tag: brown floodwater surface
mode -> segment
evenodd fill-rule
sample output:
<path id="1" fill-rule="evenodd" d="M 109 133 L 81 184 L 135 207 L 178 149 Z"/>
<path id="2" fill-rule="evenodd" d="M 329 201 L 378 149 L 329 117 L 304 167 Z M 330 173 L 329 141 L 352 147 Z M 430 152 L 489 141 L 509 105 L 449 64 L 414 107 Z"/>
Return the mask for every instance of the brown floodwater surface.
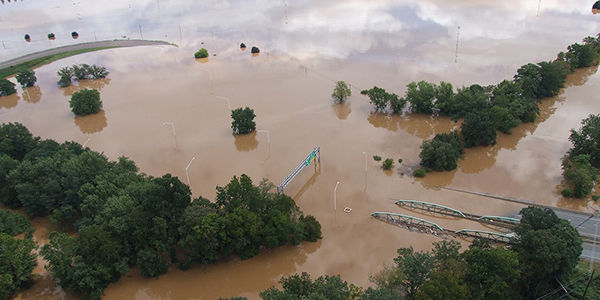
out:
<path id="1" fill-rule="evenodd" d="M 375 85 L 402 96 L 410 80 L 447 81 L 458 87 L 475 83 L 486 85 L 510 79 L 522 64 L 552 59 L 568 45 L 600 32 L 600 25 L 588 6 L 574 0 L 543 1 L 538 12 L 538 1 L 413 0 L 399 1 L 303 1 L 285 4 L 266 0 L 225 2 L 136 0 L 108 3 L 86 0 L 66 4 L 60 0 L 18 2 L 1 8 L 0 16 L 7 25 L 0 29 L 6 41 L 0 60 L 64 44 L 122 37 L 166 40 L 179 45 L 110 49 L 66 58 L 36 69 L 37 86 L 0 99 L 0 122 L 23 122 L 36 135 L 61 141 L 74 140 L 115 160 L 122 154 L 134 160 L 143 172 L 157 177 L 169 172 L 186 182 L 186 165 L 193 195 L 214 199 L 216 185 L 226 185 L 233 175 L 247 174 L 257 183 L 265 177 L 277 184 L 316 146 L 321 146 L 321 165 L 307 168 L 285 188 L 305 213 L 314 215 L 322 224 L 322 241 L 268 250 L 249 260 L 236 259 L 182 271 L 175 266 L 158 279 L 143 278 L 135 268 L 105 291 L 105 299 L 210 299 L 242 295 L 256 300 L 259 292 L 277 283 L 282 276 L 305 271 L 315 277 L 324 274 L 341 274 L 343 279 L 367 287 L 369 276 L 391 262 L 400 246 L 429 251 L 438 237 L 410 231 L 370 218 L 372 211 L 390 211 L 423 217 L 451 229 L 491 229 L 474 222 L 424 215 L 397 207 L 392 199 L 409 199 L 434 202 L 477 214 L 512 215 L 523 207 L 513 203 L 436 188 L 442 186 L 507 196 L 586 211 L 598 208 L 591 200 L 562 199 L 557 188 L 562 182 L 560 161 L 570 146 L 568 135 L 587 115 L 600 113 L 600 103 L 596 97 L 600 84 L 597 68 L 582 69 L 569 76 L 567 86 L 558 97 L 541 100 L 539 120 L 515 127 L 510 135 L 499 134 L 496 146 L 467 149 L 454 172 L 431 173 L 417 181 L 410 175 L 418 166 L 421 141 L 460 127 L 460 121 L 415 114 L 393 116 L 374 112 L 369 100 L 359 92 Z M 111 72 L 105 80 L 84 80 L 62 89 L 56 85 L 58 68 L 79 63 L 103 65 Z M 99 89 L 104 108 L 99 114 L 78 118 L 71 113 L 68 102 L 72 93 L 83 88 Z M 70 299 L 39 266 L 40 278 L 32 288 L 19 294 L 18 299 Z M 243 136 L 232 135 L 230 109 L 247 106 L 255 110 L 257 132 Z M 337 80 L 351 83 L 353 95 L 343 104 L 335 104 L 330 96 Z M 192 54 L 201 47 L 218 54 L 205 63 L 196 62 Z M 34 222 L 38 242 L 46 241 L 50 230 L 47 222 Z M 396 168 L 385 173 L 373 155 L 394 159 Z M 241 42 L 261 48 L 262 55 L 256 57 L 238 49 Z M 25 30 L 35 37 L 30 44 L 21 40 Z M 338 180 L 337 208 L 334 212 L 334 188 Z M 55 42 L 44 38 L 49 31 L 57 33 Z M 71 30 L 80 34 L 78 42 L 70 38 Z M 465 247 L 470 241 L 459 240 Z"/>

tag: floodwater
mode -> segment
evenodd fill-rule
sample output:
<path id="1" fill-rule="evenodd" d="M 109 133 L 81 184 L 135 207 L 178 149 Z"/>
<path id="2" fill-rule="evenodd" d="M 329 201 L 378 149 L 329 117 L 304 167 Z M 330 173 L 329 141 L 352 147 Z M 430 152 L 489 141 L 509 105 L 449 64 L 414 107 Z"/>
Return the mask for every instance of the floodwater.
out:
<path id="1" fill-rule="evenodd" d="M 434 202 L 483 215 L 512 215 L 523 207 L 512 203 L 436 188 L 442 186 L 513 197 L 590 212 L 598 207 L 591 200 L 563 200 L 558 191 L 562 180 L 560 160 L 569 148 L 568 135 L 589 114 L 600 113 L 600 104 L 596 98 L 600 83 L 597 68 L 581 70 L 569 77 L 567 86 L 557 98 L 542 100 L 539 121 L 514 128 L 511 135 L 500 134 L 496 146 L 468 149 L 454 172 L 432 173 L 419 180 L 408 175 L 418 164 L 421 141 L 460 126 L 452 120 L 421 115 L 391 116 L 376 113 L 359 91 L 376 85 L 403 95 L 406 84 L 413 80 L 446 81 L 457 87 L 474 83 L 493 84 L 512 77 L 519 65 L 552 59 L 569 44 L 600 32 L 600 24 L 587 5 L 576 0 L 534 1 L 417 0 L 397 1 L 204 1 L 118 1 L 107 3 L 88 0 L 69 2 L 50 0 L 7 3 L 1 6 L 0 16 L 7 25 L 0 28 L 4 42 L 0 60 L 51 47 L 73 43 L 69 32 L 78 31 L 80 42 L 124 37 L 166 40 L 180 45 L 113 49 L 70 57 L 36 69 L 39 85 L 0 99 L 0 122 L 21 121 L 36 135 L 61 141 L 74 140 L 115 159 L 123 154 L 136 161 L 142 172 L 157 176 L 169 172 L 187 182 L 185 168 L 193 158 L 187 173 L 194 196 L 214 197 L 216 185 L 225 185 L 233 175 L 247 174 L 257 182 L 264 177 L 277 184 L 316 146 L 321 146 L 321 165 L 307 167 L 286 189 L 305 213 L 315 215 L 324 228 L 321 242 L 278 248 L 244 261 L 232 260 L 209 266 L 198 266 L 184 272 L 174 267 L 158 279 L 142 278 L 135 269 L 107 289 L 105 299 L 214 299 L 239 295 L 256 299 L 259 292 L 277 283 L 281 276 L 304 271 L 313 275 L 338 274 L 357 285 L 368 286 L 368 276 L 392 261 L 399 246 L 427 250 L 440 238 L 405 230 L 370 218 L 372 211 L 389 211 L 421 216 L 450 229 L 490 229 L 468 221 L 419 215 L 395 206 L 393 199 L 410 199 Z M 111 72 L 106 80 L 84 81 L 63 90 L 56 85 L 58 68 L 75 63 L 100 64 Z M 100 90 L 104 110 L 96 115 L 76 119 L 67 104 L 72 92 L 86 87 Z M 18 299 L 70 299 L 38 266 L 39 280 L 30 290 L 20 293 Z M 231 134 L 230 108 L 253 107 L 259 132 L 240 137 Z M 334 104 L 330 96 L 336 80 L 351 82 L 353 94 L 345 104 Z M 404 160 L 391 172 L 384 172 L 371 156 Z M 35 221 L 37 241 L 44 243 L 50 230 L 46 219 Z M 201 46 L 209 50 L 210 59 L 200 62 L 192 56 Z M 257 57 L 239 49 L 240 42 L 262 49 Z M 338 180 L 337 208 L 334 212 L 333 191 Z M 53 42 L 44 38 L 50 30 L 58 36 Z M 32 35 L 31 44 L 21 39 L 25 33 Z"/>

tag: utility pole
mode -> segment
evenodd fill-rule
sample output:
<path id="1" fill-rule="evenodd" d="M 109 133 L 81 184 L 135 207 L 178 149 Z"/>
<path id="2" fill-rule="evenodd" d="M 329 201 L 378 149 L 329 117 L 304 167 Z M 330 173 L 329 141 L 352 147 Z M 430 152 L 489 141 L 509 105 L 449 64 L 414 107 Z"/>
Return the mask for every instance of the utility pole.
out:
<path id="1" fill-rule="evenodd" d="M 594 273 L 595 273 L 595 269 L 593 269 L 587 284 L 581 299 L 584 300 L 588 290 L 590 284 L 593 279 Z"/>
<path id="2" fill-rule="evenodd" d="M 94 30 L 94 36 L 96 42 L 97 40 L 97 39 L 95 31 Z"/>
<path id="3" fill-rule="evenodd" d="M 139 25 L 139 30 L 142 41 L 144 39 L 143 36 L 141 24 L 137 24 Z"/>
<path id="4" fill-rule="evenodd" d="M 539 16 L 541 5 L 541 1 L 543 0 L 539 0 L 538 5 L 537 13 L 536 16 Z"/>
<path id="5" fill-rule="evenodd" d="M 6 47 L 4 41 L 2 41 L 3 48 L 6 49 Z"/>
<path id="6" fill-rule="evenodd" d="M 459 47 L 460 33 L 460 26 L 458 26 L 457 29 L 457 38 L 456 42 L 455 57 L 455 63 L 459 62 L 458 61 L 458 51 Z"/>

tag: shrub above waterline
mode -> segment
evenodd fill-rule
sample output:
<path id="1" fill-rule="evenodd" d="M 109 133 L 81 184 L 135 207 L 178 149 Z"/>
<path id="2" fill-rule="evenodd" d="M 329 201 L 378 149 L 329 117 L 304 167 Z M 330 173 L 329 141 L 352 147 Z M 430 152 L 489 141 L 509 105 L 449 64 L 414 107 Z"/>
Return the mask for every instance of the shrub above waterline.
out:
<path id="1" fill-rule="evenodd" d="M 202 48 L 195 52 L 194 57 L 198 59 L 201 58 L 205 58 L 209 56 L 209 55 L 208 51 L 204 48 Z"/>
<path id="2" fill-rule="evenodd" d="M 71 98 L 70 102 L 70 106 L 72 111 L 75 115 L 80 116 L 98 113 L 102 107 L 102 103 L 100 99 L 100 93 L 96 90 L 84 89 L 74 93 Z"/>

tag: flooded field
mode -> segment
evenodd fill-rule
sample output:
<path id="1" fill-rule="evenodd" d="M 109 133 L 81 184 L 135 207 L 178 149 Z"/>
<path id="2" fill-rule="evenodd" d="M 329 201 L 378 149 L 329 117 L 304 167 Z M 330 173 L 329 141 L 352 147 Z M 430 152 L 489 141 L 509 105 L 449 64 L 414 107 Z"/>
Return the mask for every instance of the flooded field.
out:
<path id="1" fill-rule="evenodd" d="M 6 47 L 0 51 L 0 60 L 56 46 L 98 39 L 137 38 L 165 40 L 180 45 L 111 49 L 67 58 L 36 69 L 39 85 L 0 99 L 0 122 L 22 122 L 35 135 L 60 141 L 74 140 L 114 159 L 122 155 L 132 158 L 143 172 L 157 177 L 168 172 L 187 182 L 185 167 L 195 157 L 187 171 L 193 195 L 214 198 L 216 185 L 225 185 L 233 175 L 248 174 L 256 182 L 265 177 L 277 184 L 316 146 L 321 146 L 321 166 L 307 168 L 286 189 L 305 213 L 314 215 L 323 225 L 322 241 L 268 251 L 246 261 L 234 260 L 181 272 L 176 266 L 158 279 L 143 278 L 135 269 L 107 289 L 105 299 L 213 299 L 240 295 L 254 299 L 283 275 L 305 271 L 313 275 L 336 274 L 360 286 L 368 286 L 368 276 L 393 259 L 399 246 L 428 250 L 438 237 L 408 231 L 370 218 L 370 213 L 377 211 L 412 213 L 395 206 L 393 199 L 410 199 L 434 202 L 482 215 L 509 215 L 518 212 L 523 206 L 488 198 L 438 189 L 442 186 L 519 198 L 588 212 L 598 208 L 591 200 L 564 200 L 557 191 L 562 179 L 560 160 L 570 146 L 567 136 L 587 115 L 600 113 L 600 76 L 595 67 L 570 74 L 565 90 L 556 98 L 542 100 L 538 121 L 514 128 L 511 135 L 500 134 L 496 146 L 468 149 L 454 172 L 432 173 L 420 180 L 408 176 L 418 164 L 421 141 L 460 125 L 448 119 L 421 115 L 391 116 L 376 113 L 359 90 L 378 85 L 403 96 L 406 84 L 413 80 L 448 81 L 456 87 L 478 83 L 486 86 L 512 77 L 519 65 L 554 59 L 557 53 L 586 36 L 600 33 L 599 17 L 579 1 L 496 1 L 484 4 L 479 1 L 347 1 L 226 1 L 123 1 L 109 4 L 86 0 L 75 2 L 29 0 L 1 5 L 0 18 L 9 25 L 0 29 Z M 104 65 L 112 73 L 104 80 L 81 82 L 63 90 L 56 85 L 58 68 L 77 63 Z M 104 111 L 89 117 L 74 117 L 67 104 L 71 94 L 81 88 L 94 88 L 100 90 Z M 249 106 L 255 110 L 258 132 L 240 138 L 231 134 L 230 108 Z M 18 295 L 17 299 L 70 299 L 45 274 L 31 289 Z M 334 104 L 330 96 L 336 80 L 351 82 L 353 94 L 345 104 Z M 450 229 L 486 228 L 472 221 L 425 217 Z M 402 166 L 385 173 L 372 158 L 373 154 L 403 160 Z M 37 241 L 43 243 L 50 232 L 47 219 L 35 220 Z M 192 54 L 203 46 L 212 54 L 206 61 L 196 61 Z M 337 213 L 333 205 L 333 190 L 338 180 Z M 250 55 L 252 45 L 261 48 L 260 56 Z M 58 36 L 53 42 L 45 38 L 49 30 Z M 25 33 L 32 35 L 31 44 L 22 40 Z M 80 38 L 74 41 L 69 32 L 78 31 Z M 244 52 L 238 48 L 241 42 L 249 46 Z M 343 213 L 343 207 L 352 207 L 352 213 Z"/>

